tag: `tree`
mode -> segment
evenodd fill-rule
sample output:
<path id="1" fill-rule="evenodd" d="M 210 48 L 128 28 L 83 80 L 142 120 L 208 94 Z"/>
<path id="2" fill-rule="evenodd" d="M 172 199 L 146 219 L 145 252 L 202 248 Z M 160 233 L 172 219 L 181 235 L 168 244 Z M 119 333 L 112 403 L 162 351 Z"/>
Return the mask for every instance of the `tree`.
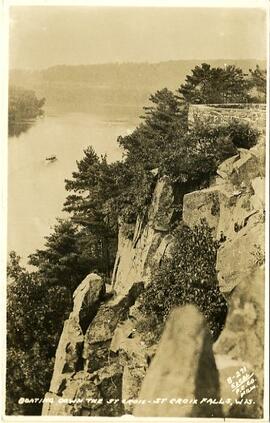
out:
<path id="1" fill-rule="evenodd" d="M 43 114 L 44 112 L 42 109 L 45 103 L 45 98 L 38 99 L 34 91 L 30 90 L 26 90 L 20 87 L 10 86 L 9 89 L 9 102 L 8 113 L 10 122 L 19 121 L 25 119 L 33 119 Z"/>
<path id="2" fill-rule="evenodd" d="M 267 74 L 266 69 L 262 70 L 257 64 L 255 70 L 249 69 L 250 75 L 251 95 L 254 102 L 266 102 L 266 80 Z"/>
<path id="3" fill-rule="evenodd" d="M 9 135 L 11 136 L 15 135 L 18 136 L 21 132 L 25 132 L 31 126 L 28 121 L 33 119 L 44 114 L 44 110 L 42 108 L 45 103 L 45 98 L 38 99 L 34 91 L 30 90 L 26 90 L 20 87 L 10 86 L 9 89 L 8 117 Z"/>
<path id="4" fill-rule="evenodd" d="M 18 405 L 19 397 L 42 398 L 48 390 L 53 369 L 53 360 L 61 331 L 63 322 L 67 316 L 71 306 L 68 288 L 61 286 L 48 286 L 45 280 L 36 272 L 30 272 L 20 266 L 20 258 L 15 252 L 11 252 L 8 267 L 7 304 L 7 344 L 6 407 L 7 414 L 40 414 L 42 405 Z"/>
<path id="5" fill-rule="evenodd" d="M 154 95 L 150 95 L 149 99 L 153 105 L 144 107 L 145 115 L 141 117 L 144 121 L 146 131 L 150 129 L 155 132 L 155 136 L 160 133 L 167 138 L 181 134 L 187 130 L 187 110 L 185 104 L 180 100 L 179 96 L 177 96 L 172 92 L 166 88 L 157 91 Z"/>
<path id="6" fill-rule="evenodd" d="M 69 220 L 64 220 L 58 219 L 58 224 L 54 226 L 54 231 L 50 235 L 46 237 L 45 248 L 36 250 L 37 251 L 29 256 L 29 264 L 36 266 L 39 278 L 44 280 L 48 286 L 62 286 L 67 288 L 71 297 L 73 292 L 89 271 L 97 266 L 97 258 L 94 254 L 93 250 L 90 249 L 89 244 L 91 244 L 90 239 L 84 239 L 84 234 L 82 234 L 75 224 Z M 88 248 L 85 247 L 88 242 Z"/>
<path id="7" fill-rule="evenodd" d="M 92 147 L 88 147 L 84 152 L 84 158 L 77 162 L 78 171 L 72 173 L 72 180 L 66 180 L 66 187 L 67 191 L 72 191 L 72 194 L 68 196 L 64 204 L 64 210 L 70 212 L 72 221 L 84 228 L 95 240 L 96 247 L 100 252 L 100 265 L 99 270 L 109 276 L 112 269 L 116 249 L 117 227 L 117 217 L 112 207 L 110 207 L 110 200 L 119 193 L 120 186 L 117 182 L 117 164 L 111 165 L 107 163 L 106 157 L 99 158 Z"/>
<path id="8" fill-rule="evenodd" d="M 230 65 L 223 68 L 213 68 L 208 64 L 204 63 L 200 66 L 197 66 L 191 71 L 191 75 L 187 75 L 185 83 L 181 85 L 178 91 L 182 95 L 183 99 L 189 103 L 209 104 L 220 103 L 243 103 L 251 101 L 248 91 L 250 87 L 250 84 L 242 70 L 233 65 Z"/>
<path id="9" fill-rule="evenodd" d="M 11 252 L 8 267 L 7 312 L 7 414 L 40 414 L 41 406 L 35 405 L 18 406 L 19 397 L 42 398 L 48 390 L 52 374 L 55 354 L 64 321 L 72 309 L 72 295 L 74 290 L 88 273 L 95 270 L 99 264 L 99 257 L 92 239 L 85 231 L 78 229 L 71 221 L 59 220 L 52 234 L 46 237 L 45 247 L 30 255 L 29 263 L 38 269 L 34 271 L 28 271 L 20 265 L 20 259 L 15 252 Z"/>
<path id="10" fill-rule="evenodd" d="M 149 97 L 150 106 L 144 107 L 145 114 L 141 117 L 144 121 L 131 134 L 124 137 L 120 136 L 118 139 L 119 144 L 124 150 L 126 160 L 131 166 L 135 163 L 141 162 L 146 170 L 150 170 L 158 166 L 161 160 L 164 149 L 169 148 L 170 142 L 184 134 L 187 130 L 187 109 L 186 104 L 180 101 L 179 97 L 165 87 Z"/>

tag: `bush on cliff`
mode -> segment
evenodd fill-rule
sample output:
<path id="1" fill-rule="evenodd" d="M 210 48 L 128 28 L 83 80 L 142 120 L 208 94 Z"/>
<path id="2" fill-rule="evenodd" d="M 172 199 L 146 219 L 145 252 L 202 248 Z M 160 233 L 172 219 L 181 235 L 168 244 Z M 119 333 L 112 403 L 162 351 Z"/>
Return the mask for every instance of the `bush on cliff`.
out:
<path id="1" fill-rule="evenodd" d="M 223 327 L 225 320 L 227 311 L 226 302 L 219 290 L 215 267 L 218 244 L 213 238 L 210 229 L 206 223 L 202 221 L 201 225 L 191 229 L 182 223 L 175 231 L 175 243 L 171 255 L 162 262 L 160 267 L 153 272 L 151 282 L 146 288 L 140 299 L 141 303 L 141 310 L 145 316 L 155 316 L 159 322 L 164 322 L 173 307 L 188 304 L 196 304 L 205 317 L 211 332 L 214 339 L 217 339 Z"/>
<path id="2" fill-rule="evenodd" d="M 251 125 L 247 122 L 243 122 L 233 121 L 231 122 L 230 122 L 225 130 L 229 136 L 234 145 L 239 148 L 244 148 L 249 149 L 257 144 L 259 134 L 261 133 L 255 128 L 251 127 Z"/>

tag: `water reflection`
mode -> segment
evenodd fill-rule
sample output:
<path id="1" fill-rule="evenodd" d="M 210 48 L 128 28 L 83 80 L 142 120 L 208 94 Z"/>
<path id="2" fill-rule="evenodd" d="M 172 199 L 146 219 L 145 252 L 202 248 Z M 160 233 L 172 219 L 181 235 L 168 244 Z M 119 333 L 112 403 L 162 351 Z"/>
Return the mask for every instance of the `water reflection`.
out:
<path id="1" fill-rule="evenodd" d="M 26 132 L 31 128 L 34 123 L 34 121 L 22 121 L 18 122 L 9 122 L 8 127 L 8 133 L 9 137 L 19 137 L 20 135 L 21 134 Z"/>

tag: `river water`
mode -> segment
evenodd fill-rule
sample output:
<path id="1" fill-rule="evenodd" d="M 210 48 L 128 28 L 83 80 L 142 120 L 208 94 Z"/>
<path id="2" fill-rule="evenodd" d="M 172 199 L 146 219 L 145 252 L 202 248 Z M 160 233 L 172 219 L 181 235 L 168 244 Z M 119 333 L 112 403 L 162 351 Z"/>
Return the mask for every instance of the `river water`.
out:
<path id="1" fill-rule="evenodd" d="M 64 186 L 64 179 L 71 177 L 73 171 L 77 170 L 76 161 L 83 157 L 83 150 L 90 144 L 98 154 L 107 154 L 109 162 L 121 159 L 122 153 L 116 141 L 118 136 L 128 134 L 135 126 L 134 120 L 126 119 L 108 119 L 108 115 L 104 116 L 84 113 L 67 113 L 59 115 L 53 115 L 38 119 L 32 127 L 17 137 L 9 137 L 8 154 L 8 251 L 15 250 L 22 258 L 23 265 L 27 263 L 27 256 L 38 248 L 42 248 L 44 241 L 44 236 L 48 235 L 56 222 L 56 217 L 65 217 L 62 209 L 67 193 Z M 46 161 L 46 157 L 56 155 L 57 160 L 53 162 Z"/>

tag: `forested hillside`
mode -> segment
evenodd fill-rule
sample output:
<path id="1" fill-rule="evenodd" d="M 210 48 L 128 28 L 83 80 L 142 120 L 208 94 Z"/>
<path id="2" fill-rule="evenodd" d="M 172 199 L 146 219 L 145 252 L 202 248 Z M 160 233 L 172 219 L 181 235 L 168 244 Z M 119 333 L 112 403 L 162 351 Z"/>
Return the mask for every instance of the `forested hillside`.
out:
<path id="1" fill-rule="evenodd" d="M 131 63 L 69 66 L 61 65 L 38 71 L 10 70 L 10 84 L 17 85 L 34 89 L 39 97 L 45 97 L 47 110 L 55 113 L 65 111 L 88 111 L 97 112 L 106 110 L 106 107 L 114 108 L 121 116 L 121 106 L 133 108 L 132 115 L 140 114 L 143 106 L 148 102 L 149 95 L 153 92 L 166 86 L 168 89 L 175 90 L 180 84 L 184 83 L 185 78 L 195 66 L 200 65 L 202 61 L 181 60 L 156 63 Z M 249 69 L 255 69 L 257 63 L 263 69 L 266 65 L 264 61 L 246 60 L 227 60 L 221 59 L 207 62 L 214 68 L 222 68 L 233 65 L 242 69 L 245 73 L 249 73 Z M 129 110 L 124 110 L 127 115 Z"/>

